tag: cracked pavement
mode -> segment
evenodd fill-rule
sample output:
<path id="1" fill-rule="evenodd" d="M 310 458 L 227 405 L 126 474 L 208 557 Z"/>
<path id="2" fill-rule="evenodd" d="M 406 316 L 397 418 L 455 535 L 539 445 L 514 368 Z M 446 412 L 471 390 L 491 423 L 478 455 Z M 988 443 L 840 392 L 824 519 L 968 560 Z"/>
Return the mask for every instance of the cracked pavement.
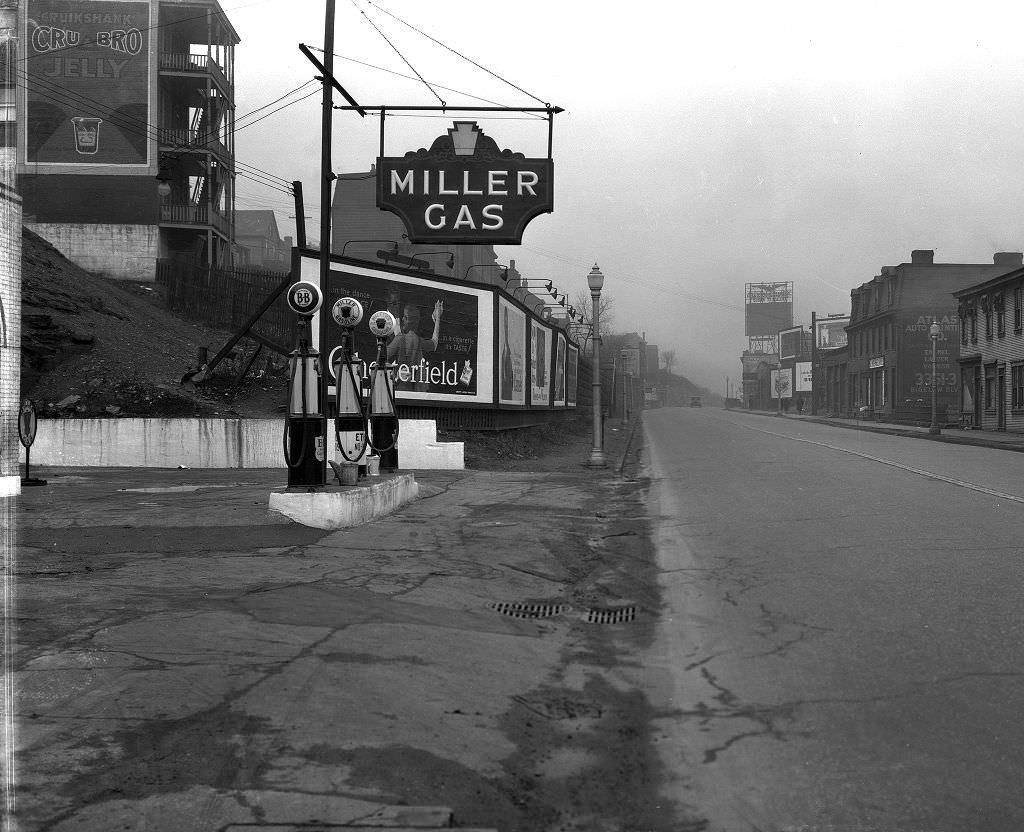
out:
<path id="1" fill-rule="evenodd" d="M 650 637 L 650 623 L 628 628 L 587 625 L 580 614 L 588 608 L 630 604 L 656 610 L 650 586 L 621 563 L 651 564 L 636 484 L 580 467 L 562 472 L 416 472 L 424 497 L 378 522 L 334 532 L 305 528 L 266 510 L 268 490 L 281 485 L 279 472 L 97 470 L 45 472 L 51 484 L 19 498 L 17 546 L 8 564 L 13 582 L 16 812 L 20 831 L 221 830 L 236 824 L 353 823 L 393 804 L 449 805 L 460 824 L 504 830 L 595 829 L 627 817 L 652 818 L 668 811 L 652 799 L 659 776 L 648 738 L 650 714 L 641 692 L 623 686 L 614 669 L 621 655 Z M 563 614 L 533 619 L 500 615 L 496 602 L 562 604 Z M 623 778 L 632 785 L 628 799 L 610 798 Z"/>

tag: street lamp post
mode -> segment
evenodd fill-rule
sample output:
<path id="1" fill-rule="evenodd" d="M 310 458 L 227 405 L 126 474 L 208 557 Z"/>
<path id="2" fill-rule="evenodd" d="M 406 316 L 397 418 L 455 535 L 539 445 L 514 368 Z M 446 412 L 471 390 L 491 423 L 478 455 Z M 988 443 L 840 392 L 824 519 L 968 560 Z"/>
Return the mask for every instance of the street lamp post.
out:
<path id="1" fill-rule="evenodd" d="M 604 280 L 603 275 L 596 263 L 587 277 L 593 305 L 592 312 L 593 332 L 592 336 L 593 372 L 592 388 L 593 408 L 593 445 L 588 462 L 588 467 L 595 468 L 608 467 L 603 448 L 603 430 L 601 408 L 600 322 L 599 317 L 599 302 Z"/>
<path id="2" fill-rule="evenodd" d="M 940 336 L 940 325 L 933 319 L 929 332 L 931 343 L 931 422 L 929 428 L 929 434 L 941 434 L 941 429 L 937 422 L 937 412 L 936 397 L 937 387 L 936 366 L 937 342 Z"/>

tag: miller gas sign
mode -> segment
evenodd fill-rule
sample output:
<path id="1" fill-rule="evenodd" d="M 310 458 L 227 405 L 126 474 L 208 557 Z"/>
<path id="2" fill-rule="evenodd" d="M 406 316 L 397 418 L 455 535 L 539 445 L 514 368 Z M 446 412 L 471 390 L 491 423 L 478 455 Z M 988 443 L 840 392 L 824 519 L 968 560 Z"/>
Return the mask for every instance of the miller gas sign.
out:
<path id="1" fill-rule="evenodd" d="M 430 149 L 406 153 L 404 157 L 379 157 L 377 165 L 377 206 L 402 218 L 409 240 L 414 243 L 519 244 L 527 223 L 536 216 L 553 211 L 553 161 L 549 158 L 526 158 L 523 154 L 499 149 L 495 141 L 483 133 L 474 122 L 456 122 L 448 134 L 435 139 Z"/>

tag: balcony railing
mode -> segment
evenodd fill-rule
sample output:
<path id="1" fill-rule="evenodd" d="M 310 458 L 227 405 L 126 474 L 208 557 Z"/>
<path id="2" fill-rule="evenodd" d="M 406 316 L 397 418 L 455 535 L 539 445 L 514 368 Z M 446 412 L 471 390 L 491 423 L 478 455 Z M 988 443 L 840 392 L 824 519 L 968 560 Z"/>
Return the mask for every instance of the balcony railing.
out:
<path id="1" fill-rule="evenodd" d="M 178 129 L 160 128 L 158 132 L 161 147 L 178 150 L 207 150 L 216 154 L 226 160 L 230 158 L 227 148 L 218 137 L 203 133 L 201 136 L 201 131 L 185 128 Z"/>
<path id="2" fill-rule="evenodd" d="M 195 226 L 211 226 L 223 234 L 227 235 L 229 231 L 229 221 L 224 215 L 217 211 L 209 210 L 207 206 L 187 204 L 162 204 L 161 209 L 161 223 Z"/>
<path id="3" fill-rule="evenodd" d="M 210 56 L 203 54 L 177 53 L 171 52 L 161 52 L 159 57 L 160 69 L 165 70 L 204 73 L 208 72 L 219 85 L 225 90 L 229 89 L 224 69 Z"/>

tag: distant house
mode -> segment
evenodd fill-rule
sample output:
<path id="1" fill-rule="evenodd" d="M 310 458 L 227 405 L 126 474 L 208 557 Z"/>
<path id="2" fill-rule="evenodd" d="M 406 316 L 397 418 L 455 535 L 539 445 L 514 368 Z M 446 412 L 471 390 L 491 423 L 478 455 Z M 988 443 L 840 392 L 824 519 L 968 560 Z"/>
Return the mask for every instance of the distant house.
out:
<path id="1" fill-rule="evenodd" d="M 887 421 L 928 421 L 933 390 L 940 423 L 959 421 L 960 399 L 959 352 L 960 338 L 957 302 L 952 294 L 1021 268 L 1021 252 L 997 252 L 990 264 L 935 263 L 933 250 L 914 250 L 909 263 L 882 267 L 881 274 L 851 291 L 851 317 L 848 326 L 847 405 L 858 410 L 862 408 Z M 934 320 L 940 327 L 933 375 L 930 326 Z"/>
<path id="2" fill-rule="evenodd" d="M 235 237 L 237 249 L 237 263 L 242 266 L 259 267 L 277 271 L 288 271 L 291 266 L 291 251 L 293 244 L 291 236 L 281 239 L 273 210 L 237 210 L 235 214 Z"/>
<path id="3" fill-rule="evenodd" d="M 960 322 L 960 347 L 959 370 L 961 393 L 960 407 L 962 424 L 989 430 L 1024 432 L 1024 267 L 955 292 Z"/>

